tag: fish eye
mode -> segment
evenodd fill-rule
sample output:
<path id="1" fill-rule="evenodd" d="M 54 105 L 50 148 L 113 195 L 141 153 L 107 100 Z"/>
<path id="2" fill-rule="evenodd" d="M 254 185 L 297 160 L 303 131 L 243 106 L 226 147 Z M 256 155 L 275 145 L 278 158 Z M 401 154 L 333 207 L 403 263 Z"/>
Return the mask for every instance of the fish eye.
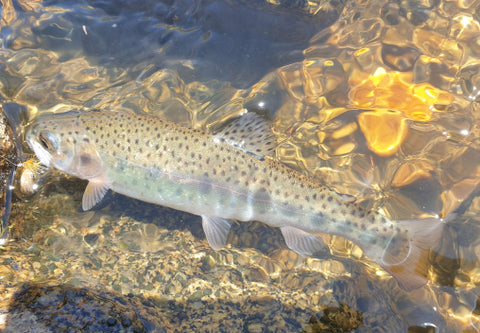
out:
<path id="1" fill-rule="evenodd" d="M 58 148 L 58 142 L 56 137 L 50 132 L 41 132 L 39 136 L 39 141 L 43 148 L 48 151 L 51 152 L 55 152 Z"/>

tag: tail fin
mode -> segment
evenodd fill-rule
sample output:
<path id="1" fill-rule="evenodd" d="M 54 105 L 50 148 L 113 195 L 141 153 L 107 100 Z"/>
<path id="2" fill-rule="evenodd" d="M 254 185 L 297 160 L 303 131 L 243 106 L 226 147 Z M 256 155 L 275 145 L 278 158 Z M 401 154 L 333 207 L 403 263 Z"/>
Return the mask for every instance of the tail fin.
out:
<path id="1" fill-rule="evenodd" d="M 401 226 L 391 239 L 382 256 L 379 264 L 396 279 L 400 287 L 405 290 L 410 291 L 418 288 L 426 284 L 427 280 L 426 275 L 428 267 L 428 252 L 434 245 L 438 243 L 442 234 L 444 224 L 454 218 L 456 214 L 451 214 L 445 218 L 431 218 L 416 220 L 411 220 L 397 221 Z"/>

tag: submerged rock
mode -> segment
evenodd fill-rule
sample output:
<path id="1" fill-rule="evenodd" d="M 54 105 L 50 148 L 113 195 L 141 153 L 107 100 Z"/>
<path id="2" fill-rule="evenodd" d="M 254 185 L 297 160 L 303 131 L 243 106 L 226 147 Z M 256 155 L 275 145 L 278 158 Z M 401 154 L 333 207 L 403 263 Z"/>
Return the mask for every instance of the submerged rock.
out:
<path id="1" fill-rule="evenodd" d="M 14 178 L 16 166 L 17 154 L 14 142 L 14 137 L 13 132 L 2 109 L 0 112 L 0 212 L 1 216 L 0 225 L 0 245 L 4 244 L 8 235 L 8 222 L 11 210 L 12 190 L 12 186 Z"/>
<path id="2" fill-rule="evenodd" d="M 6 319 L 6 327 L 3 332 L 33 331 L 40 332 L 149 332 L 148 320 L 143 321 L 137 313 L 129 300 L 121 296 L 105 295 L 86 289 L 66 285 L 46 286 L 29 284 L 17 293 L 9 306 Z"/>

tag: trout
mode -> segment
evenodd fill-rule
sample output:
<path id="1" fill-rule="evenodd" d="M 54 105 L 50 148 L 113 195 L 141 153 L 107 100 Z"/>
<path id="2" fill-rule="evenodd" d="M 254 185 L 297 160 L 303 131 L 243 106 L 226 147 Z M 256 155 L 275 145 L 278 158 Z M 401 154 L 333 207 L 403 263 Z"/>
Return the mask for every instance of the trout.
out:
<path id="1" fill-rule="evenodd" d="M 206 239 L 213 249 L 218 250 L 225 247 L 232 221 L 259 221 L 280 229 L 289 248 L 303 255 L 309 255 L 321 249 L 323 244 L 317 233 L 338 235 L 350 240 L 360 246 L 366 255 L 395 277 L 402 289 L 411 290 L 420 287 L 427 282 L 421 260 L 439 239 L 446 219 L 435 217 L 418 220 L 393 221 L 373 210 L 368 211 L 358 204 L 331 190 L 327 186 L 288 167 L 271 157 L 275 144 L 275 138 L 267 122 L 254 113 L 246 113 L 215 134 L 208 133 L 151 117 L 129 113 L 96 111 L 84 112 L 71 111 L 63 114 L 41 115 L 27 127 L 26 140 L 43 165 L 53 167 L 69 175 L 88 180 L 82 201 L 82 208 L 87 211 L 101 201 L 108 189 L 139 200 L 170 207 L 201 216 Z"/>

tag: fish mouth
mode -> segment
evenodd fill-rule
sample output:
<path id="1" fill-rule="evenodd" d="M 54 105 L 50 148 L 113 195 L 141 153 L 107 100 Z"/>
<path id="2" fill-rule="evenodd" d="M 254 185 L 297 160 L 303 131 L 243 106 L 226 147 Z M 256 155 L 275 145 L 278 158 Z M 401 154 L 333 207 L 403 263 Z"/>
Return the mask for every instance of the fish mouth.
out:
<path id="1" fill-rule="evenodd" d="M 33 140 L 27 140 L 27 142 L 34 152 L 42 165 L 46 166 L 47 168 L 50 167 L 51 159 L 52 157 L 50 153 L 43 148 L 41 144 L 37 141 Z"/>

